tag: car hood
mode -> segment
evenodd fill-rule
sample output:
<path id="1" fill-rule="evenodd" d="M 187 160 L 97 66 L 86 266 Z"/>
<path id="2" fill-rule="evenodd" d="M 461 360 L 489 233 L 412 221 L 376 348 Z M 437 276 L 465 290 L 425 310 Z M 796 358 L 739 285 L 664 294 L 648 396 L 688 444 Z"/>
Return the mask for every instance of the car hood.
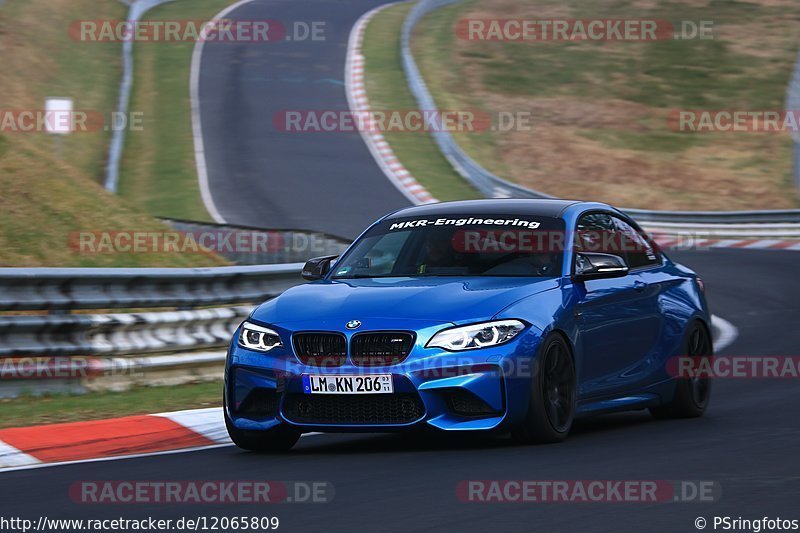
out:
<path id="1" fill-rule="evenodd" d="M 489 319 L 506 307 L 523 298 L 558 287 L 557 278 L 494 278 L 484 277 L 462 278 L 440 277 L 414 278 L 396 278 L 395 277 L 332 281 L 324 280 L 291 288 L 278 297 L 259 306 L 251 317 L 258 322 L 287 326 L 294 322 L 334 323 L 375 318 L 418 320 L 434 322 L 466 323 Z"/>

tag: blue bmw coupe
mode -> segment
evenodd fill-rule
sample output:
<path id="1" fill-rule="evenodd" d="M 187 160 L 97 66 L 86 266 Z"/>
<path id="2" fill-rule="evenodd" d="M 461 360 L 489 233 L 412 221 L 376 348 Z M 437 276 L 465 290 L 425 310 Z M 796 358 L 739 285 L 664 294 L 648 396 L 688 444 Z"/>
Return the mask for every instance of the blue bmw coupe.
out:
<path id="1" fill-rule="evenodd" d="M 440 203 L 401 209 L 374 222 L 341 256 L 310 259 L 301 275 L 312 282 L 292 288 L 256 308 L 236 332 L 227 354 L 224 397 L 226 426 L 235 445 L 248 450 L 287 450 L 306 432 L 376 432 L 413 430 L 498 432 L 523 442 L 556 442 L 565 439 L 577 417 L 622 410 L 649 409 L 655 417 L 700 417 L 709 403 L 710 381 L 701 377 L 684 379 L 670 370 L 673 359 L 682 357 L 709 358 L 713 354 L 709 314 L 702 280 L 691 270 L 670 260 L 628 216 L 605 204 L 558 200 L 518 200 L 507 199 Z"/>

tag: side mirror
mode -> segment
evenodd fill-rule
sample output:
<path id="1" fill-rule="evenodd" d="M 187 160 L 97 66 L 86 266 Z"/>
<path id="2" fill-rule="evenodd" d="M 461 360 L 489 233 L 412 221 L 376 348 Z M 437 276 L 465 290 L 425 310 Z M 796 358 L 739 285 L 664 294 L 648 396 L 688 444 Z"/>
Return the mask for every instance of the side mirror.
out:
<path id="1" fill-rule="evenodd" d="M 312 281 L 320 279 L 326 275 L 330 269 L 331 265 L 338 257 L 336 254 L 331 256 L 326 256 L 309 259 L 304 266 L 301 275 L 306 280 Z"/>
<path id="2" fill-rule="evenodd" d="M 598 279 L 605 279 L 623 277 L 629 272 L 629 268 L 623 258 L 617 255 L 602 253 L 577 253 L 575 264 L 575 273 L 574 278 L 579 281 Z"/>

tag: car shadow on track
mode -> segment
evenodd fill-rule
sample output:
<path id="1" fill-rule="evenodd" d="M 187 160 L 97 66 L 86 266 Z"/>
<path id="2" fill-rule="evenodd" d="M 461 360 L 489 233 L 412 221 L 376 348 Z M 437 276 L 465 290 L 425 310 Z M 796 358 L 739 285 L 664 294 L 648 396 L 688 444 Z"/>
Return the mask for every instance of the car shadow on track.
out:
<path id="1" fill-rule="evenodd" d="M 489 450 L 509 447 L 530 446 L 513 441 L 509 435 L 494 435 L 461 433 L 453 434 L 444 434 L 421 431 L 412 433 L 362 433 L 310 435 L 302 439 L 288 455 L 296 456 L 326 454 L 342 455 L 353 454 L 375 454 L 409 452 L 473 450 Z M 604 415 L 576 421 L 568 441 L 575 444 L 583 440 L 595 440 L 591 437 L 612 434 L 617 439 L 620 431 L 647 431 L 643 426 L 661 425 L 663 422 L 656 421 L 645 411 L 630 412 Z"/>

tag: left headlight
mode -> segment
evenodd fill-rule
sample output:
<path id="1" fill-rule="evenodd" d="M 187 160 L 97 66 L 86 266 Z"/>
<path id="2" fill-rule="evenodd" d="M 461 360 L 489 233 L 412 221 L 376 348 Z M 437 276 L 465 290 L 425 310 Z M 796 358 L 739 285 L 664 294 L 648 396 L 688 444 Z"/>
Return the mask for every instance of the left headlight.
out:
<path id="1" fill-rule="evenodd" d="M 527 326 L 519 320 L 502 320 L 446 329 L 436 333 L 431 340 L 427 343 L 426 347 L 438 347 L 450 351 L 458 351 L 482 348 L 499 345 L 508 342 L 521 332 Z"/>
<path id="2" fill-rule="evenodd" d="M 257 351 L 268 352 L 274 348 L 282 346 L 281 339 L 277 332 L 271 329 L 248 322 L 244 322 L 241 327 L 238 341 L 239 345 L 245 348 Z"/>

